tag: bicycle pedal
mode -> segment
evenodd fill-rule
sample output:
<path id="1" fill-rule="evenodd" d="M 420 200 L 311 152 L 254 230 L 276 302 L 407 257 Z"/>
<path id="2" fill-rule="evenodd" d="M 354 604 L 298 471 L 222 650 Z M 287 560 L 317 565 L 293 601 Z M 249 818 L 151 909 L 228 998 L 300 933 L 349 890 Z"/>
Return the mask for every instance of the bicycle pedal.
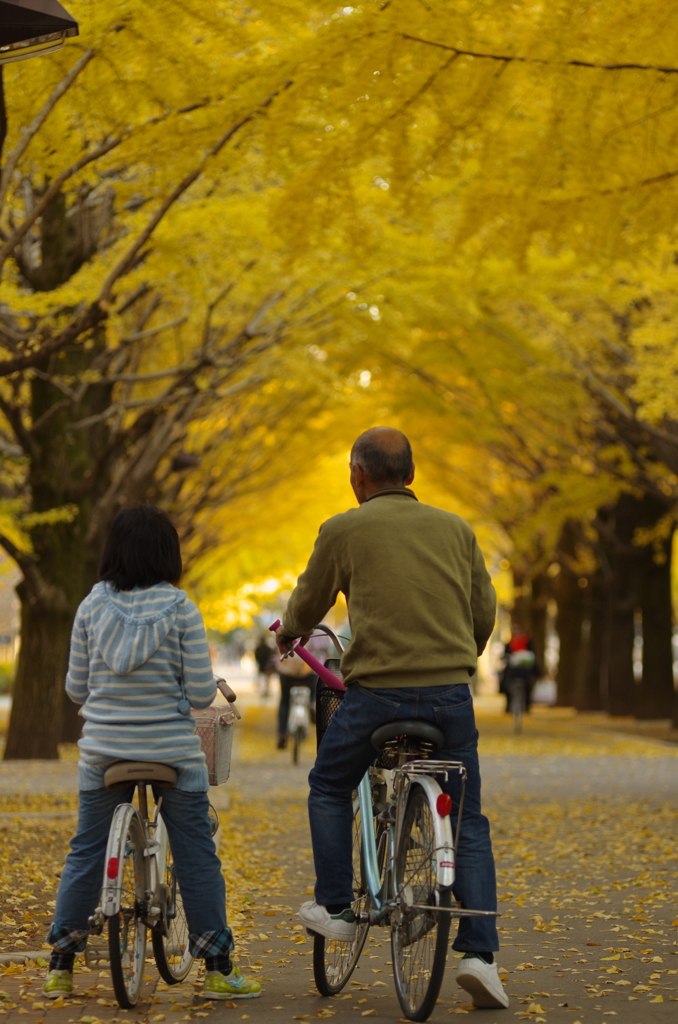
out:
<path id="1" fill-rule="evenodd" d="M 313 938 L 317 937 L 318 933 L 315 932 L 308 928 L 305 928 L 306 934 Z"/>

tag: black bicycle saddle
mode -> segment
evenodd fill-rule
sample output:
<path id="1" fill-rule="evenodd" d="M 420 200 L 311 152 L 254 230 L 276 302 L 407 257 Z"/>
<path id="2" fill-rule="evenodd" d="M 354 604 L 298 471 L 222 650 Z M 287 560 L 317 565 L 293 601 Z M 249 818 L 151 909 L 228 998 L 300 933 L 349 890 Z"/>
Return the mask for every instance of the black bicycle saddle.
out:
<path id="1" fill-rule="evenodd" d="M 420 720 L 412 720 L 404 719 L 388 723 L 376 729 L 371 736 L 371 744 L 375 750 L 381 750 L 388 741 L 398 737 L 418 738 L 432 744 L 435 749 L 440 749 L 444 744 L 444 735 L 441 729 L 431 723 Z"/>

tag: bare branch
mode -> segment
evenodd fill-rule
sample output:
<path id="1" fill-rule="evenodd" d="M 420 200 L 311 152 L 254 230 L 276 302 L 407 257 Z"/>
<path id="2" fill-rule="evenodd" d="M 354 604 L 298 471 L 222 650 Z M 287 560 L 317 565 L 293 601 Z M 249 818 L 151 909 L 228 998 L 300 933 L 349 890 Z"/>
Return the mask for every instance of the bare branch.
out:
<path id="1" fill-rule="evenodd" d="M 127 135 L 121 135 L 103 144 L 82 157 L 63 171 L 54 181 L 30 213 L 8 239 L 0 251 L 0 271 L 9 256 L 34 223 L 39 218 L 67 180 L 88 164 L 98 159 L 121 144 Z"/>
<path id="2" fill-rule="evenodd" d="M 63 330 L 42 344 L 37 346 L 24 355 L 0 361 L 0 377 L 8 375 L 34 366 L 50 355 L 71 343 L 86 331 L 96 326 L 108 317 L 108 311 L 95 302 L 88 306 Z"/>
<path id="3" fill-rule="evenodd" d="M 119 339 L 121 344 L 125 344 L 155 336 L 165 331 L 181 325 L 187 321 L 188 317 L 184 316 L 159 326 L 136 332 Z"/>
<path id="4" fill-rule="evenodd" d="M 46 410 L 31 426 L 30 433 L 35 434 L 40 430 L 58 413 L 72 405 L 71 399 L 65 398 L 55 403 Z"/>
<path id="5" fill-rule="evenodd" d="M 9 153 L 0 179 L 0 209 L 2 208 L 12 175 L 19 161 L 34 137 L 40 129 L 59 100 L 68 90 L 80 73 L 87 65 L 94 56 L 94 51 L 88 48 L 52 92 L 28 126 L 22 129 L 20 138 L 13 150 Z"/>
<path id="6" fill-rule="evenodd" d="M 76 393 L 58 378 L 34 367 L 32 371 L 33 375 L 46 382 L 51 384 L 63 393 L 72 401 L 76 401 L 77 397 Z"/>
<path id="7" fill-rule="evenodd" d="M 404 33 L 400 33 L 402 38 L 429 46 L 449 51 L 457 55 L 505 63 L 513 62 L 546 66 L 577 67 L 610 71 L 627 70 L 643 70 L 654 71 L 664 74 L 678 74 L 678 67 L 635 63 L 621 63 L 603 64 L 581 60 L 553 61 L 537 58 L 532 58 L 516 55 L 505 55 L 466 50 L 446 44 L 417 37 Z"/>

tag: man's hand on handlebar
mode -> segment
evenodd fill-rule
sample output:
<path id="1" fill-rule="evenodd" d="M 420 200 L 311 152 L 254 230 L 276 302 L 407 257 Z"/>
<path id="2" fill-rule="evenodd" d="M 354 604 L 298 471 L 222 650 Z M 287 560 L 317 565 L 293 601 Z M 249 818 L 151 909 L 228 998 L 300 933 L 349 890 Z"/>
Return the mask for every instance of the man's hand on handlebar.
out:
<path id="1" fill-rule="evenodd" d="M 290 637 L 285 635 L 281 625 L 275 632 L 276 641 L 279 652 L 283 657 L 288 656 L 293 657 L 294 655 L 292 648 L 295 646 L 298 638 L 300 646 L 305 646 L 312 634 L 308 633 L 300 638 Z"/>

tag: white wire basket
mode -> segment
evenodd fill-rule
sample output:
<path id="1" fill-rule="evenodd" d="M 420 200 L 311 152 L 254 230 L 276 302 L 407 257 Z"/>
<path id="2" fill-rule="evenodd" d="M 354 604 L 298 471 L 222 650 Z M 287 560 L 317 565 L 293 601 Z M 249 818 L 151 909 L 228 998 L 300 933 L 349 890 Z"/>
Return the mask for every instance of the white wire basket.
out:
<path id="1" fill-rule="evenodd" d="M 206 759 L 210 786 L 219 786 L 229 779 L 235 715 L 230 705 L 191 710 L 196 724 L 196 732 L 200 739 L 200 744 Z"/>

